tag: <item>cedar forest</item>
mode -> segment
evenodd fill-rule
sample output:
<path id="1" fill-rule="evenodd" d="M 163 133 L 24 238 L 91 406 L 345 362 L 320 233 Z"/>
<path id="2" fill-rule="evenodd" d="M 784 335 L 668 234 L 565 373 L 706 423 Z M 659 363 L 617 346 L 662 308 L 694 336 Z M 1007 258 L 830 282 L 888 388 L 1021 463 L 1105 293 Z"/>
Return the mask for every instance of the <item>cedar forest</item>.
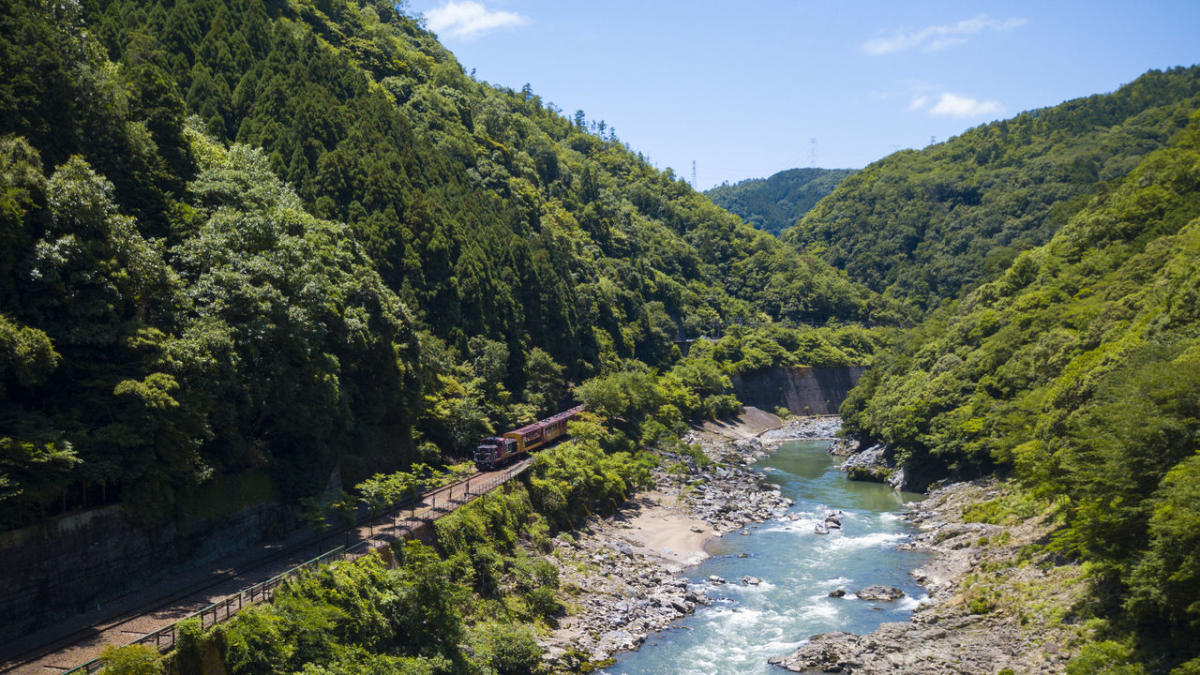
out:
<path id="1" fill-rule="evenodd" d="M 1020 486 L 1017 502 L 979 511 L 1050 512 L 1059 525 L 1047 548 L 1088 564 L 1091 593 L 1080 613 L 1098 627 L 1085 655 L 1133 673 L 1200 664 L 1200 310 L 1200 67 L 1151 72 L 1118 90 L 978 127 L 926 150 L 898 152 L 855 173 L 811 175 L 809 185 L 762 181 L 717 189 L 710 200 L 622 143 L 612 128 L 580 111 L 567 115 L 535 94 L 477 82 L 403 7 L 367 0 L 83 0 L 79 4 L 16 0 L 0 7 L 0 529 L 15 529 L 75 509 L 115 503 L 145 522 L 188 516 L 197 502 L 235 483 L 257 485 L 246 498 L 312 505 L 336 472 L 367 501 L 392 489 L 385 472 L 408 478 L 466 459 L 478 438 L 546 415 L 573 398 L 590 408 L 567 442 L 541 453 L 523 485 L 438 521 L 439 550 L 412 543 L 397 550 L 395 570 L 373 557 L 323 570 L 286 587 L 276 601 L 207 632 L 188 626 L 174 658 L 179 672 L 194 672 L 215 644 L 229 673 L 527 672 L 541 656 L 533 634 L 560 610 L 554 573 L 529 554 L 591 513 L 611 511 L 648 480 L 652 446 L 681 457 L 696 453 L 677 439 L 688 421 L 737 412 L 729 376 L 776 365 L 871 365 L 842 410 L 850 435 L 882 443 L 915 484 L 996 474 Z M 132 649 L 109 654 L 112 672 L 159 672 L 158 657 Z M 685 356 L 676 341 L 696 339 Z"/>

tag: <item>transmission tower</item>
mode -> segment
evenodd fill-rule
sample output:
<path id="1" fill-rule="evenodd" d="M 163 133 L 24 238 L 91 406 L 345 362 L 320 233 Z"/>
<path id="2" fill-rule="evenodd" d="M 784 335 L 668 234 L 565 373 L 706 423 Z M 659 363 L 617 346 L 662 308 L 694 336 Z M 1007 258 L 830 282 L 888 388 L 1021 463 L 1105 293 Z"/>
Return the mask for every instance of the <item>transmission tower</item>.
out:
<path id="1" fill-rule="evenodd" d="M 697 184 L 696 163 L 694 159 L 692 162 L 692 186 L 694 190 Z"/>

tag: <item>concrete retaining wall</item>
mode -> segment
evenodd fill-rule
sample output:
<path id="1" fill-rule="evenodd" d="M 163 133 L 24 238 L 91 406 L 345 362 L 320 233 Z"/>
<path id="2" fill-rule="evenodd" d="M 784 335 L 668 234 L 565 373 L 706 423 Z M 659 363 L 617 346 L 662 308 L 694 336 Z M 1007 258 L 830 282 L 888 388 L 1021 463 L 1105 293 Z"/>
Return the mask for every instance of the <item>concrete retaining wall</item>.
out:
<path id="1" fill-rule="evenodd" d="M 743 405 L 753 406 L 772 412 L 779 406 L 785 406 L 794 414 L 834 414 L 838 412 L 838 408 L 866 368 L 859 366 L 839 367 L 772 367 L 739 374 L 732 377 L 734 393 Z"/>
<path id="2" fill-rule="evenodd" d="M 273 501 L 248 506 L 232 515 L 214 520 L 191 520 L 144 527 L 128 519 L 119 506 L 107 506 L 61 516 L 18 530 L 0 533 L 0 618 L 0 646 L 60 619 L 90 610 L 154 580 L 266 540 L 277 538 L 297 526 L 296 515 Z"/>

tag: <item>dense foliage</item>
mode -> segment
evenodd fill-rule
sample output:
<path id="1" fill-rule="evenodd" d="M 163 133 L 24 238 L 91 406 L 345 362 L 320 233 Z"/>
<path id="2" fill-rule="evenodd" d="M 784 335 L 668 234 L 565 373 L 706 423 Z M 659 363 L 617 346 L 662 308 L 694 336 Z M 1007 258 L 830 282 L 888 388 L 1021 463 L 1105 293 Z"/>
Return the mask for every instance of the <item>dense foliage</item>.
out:
<path id="1" fill-rule="evenodd" d="M 1200 98 L 1200 67 L 1150 72 L 1112 93 L 1079 99 L 979 127 L 921 151 L 907 150 L 889 156 L 848 177 L 784 237 L 797 248 L 820 256 L 877 291 L 929 308 L 1003 272 L 1021 251 L 1046 242 L 1095 193 L 1124 176 L 1149 153 L 1162 146 L 1185 125 Z"/>
<path id="2" fill-rule="evenodd" d="M 338 562 L 304 574 L 277 589 L 273 602 L 244 610 L 233 619 L 204 631 L 194 619 L 180 624 L 178 646 L 165 660 L 146 648 L 109 649 L 105 654 L 106 671 L 120 675 L 213 672 L 218 666 L 231 675 L 379 673 L 462 673 L 497 674 L 543 672 L 542 649 L 536 635 L 554 625 L 563 609 L 557 567 L 542 556 L 553 548 L 549 537 L 594 513 L 606 514 L 624 502 L 630 491 L 649 483 L 650 453 L 608 452 L 601 446 L 628 444 L 629 439 L 589 418 L 572 424 L 573 440 L 543 451 L 526 477 L 488 494 L 436 521 L 437 548 L 410 541 L 350 562 Z M 378 479 L 359 488 L 377 488 Z"/>
<path id="3" fill-rule="evenodd" d="M 322 570 L 209 636 L 183 635 L 180 652 L 216 649 L 231 672 L 519 672 L 537 661 L 532 631 L 557 611 L 553 577 L 517 544 L 539 547 L 550 531 L 612 508 L 646 480 L 648 444 L 688 452 L 675 438 L 685 420 L 735 411 L 728 376 L 770 365 L 876 364 L 844 407 L 848 430 L 868 441 L 881 440 L 916 479 L 1011 472 L 1034 498 L 1055 502 L 1065 523 L 1050 545 L 1090 563 L 1098 605 L 1116 640 L 1094 644 L 1080 664 L 1127 658 L 1126 635 L 1142 660 L 1161 667 L 1196 656 L 1200 589 L 1200 328 L 1200 67 L 1150 73 L 1119 90 L 983 126 L 923 151 L 900 152 L 846 178 L 780 240 L 747 225 L 626 147 L 604 122 L 565 116 L 526 87 L 519 92 L 477 82 L 420 24 L 389 3 L 366 0 L 87 0 L 70 4 L 15 0 L 0 7 L 0 529 L 74 508 L 119 501 L 144 518 L 162 518 L 225 478 L 269 476 L 269 494 L 299 502 L 342 478 L 374 509 L 397 503 L 429 477 L 422 464 L 441 464 L 480 437 L 557 409 L 570 390 L 599 417 L 572 424 L 572 441 L 541 455 L 525 488 L 477 504 L 440 524 L 441 552 L 409 545 L 391 570 L 378 559 Z M 725 187 L 753 223 L 775 222 L 831 173 L 796 187 L 790 174 L 776 184 Z M 932 311 L 916 329 L 876 328 L 908 319 L 906 305 Z M 113 655 L 137 671 L 159 667 L 136 650 Z"/>
<path id="4" fill-rule="evenodd" d="M 880 358 L 843 408 L 849 430 L 865 439 L 885 441 L 898 460 L 926 481 L 946 474 L 975 475 L 997 469 L 1013 473 L 1032 494 L 1056 501 L 1065 520 L 1052 545 L 1091 564 L 1099 615 L 1111 618 L 1117 629 L 1135 631 L 1150 662 L 1160 665 L 1198 653 L 1194 638 L 1200 628 L 1200 541 L 1196 528 L 1200 515 L 1200 264 L 1200 113 L 1192 112 L 1189 125 L 1165 147 L 1147 155 L 1124 179 L 1108 183 L 1047 244 L 1021 254 L 1001 276 L 942 309 Z"/>
<path id="5" fill-rule="evenodd" d="M 625 147 L 605 123 L 564 116 L 529 90 L 500 89 L 471 79 L 433 36 L 387 2 L 316 1 L 100 0 L 57 4 L 18 0 L 0 10 L 0 349 L 0 526 L 13 526 L 62 510 L 120 500 L 142 514 L 165 513 L 214 477 L 263 470 L 288 500 L 312 494 L 340 473 L 352 483 L 370 474 L 461 452 L 479 437 L 557 409 L 569 382 L 622 368 L 630 359 L 667 369 L 681 356 L 674 340 L 723 333 L 725 326 L 897 321 L 894 307 L 826 264 L 759 233 Z"/>
<path id="6" fill-rule="evenodd" d="M 726 183 L 706 191 L 706 195 L 717 205 L 737 215 L 756 228 L 778 236 L 793 225 L 815 206 L 820 199 L 831 193 L 842 180 L 856 171 L 851 169 L 832 169 L 802 168 L 781 171 L 767 178 L 747 179 L 731 185 Z"/>

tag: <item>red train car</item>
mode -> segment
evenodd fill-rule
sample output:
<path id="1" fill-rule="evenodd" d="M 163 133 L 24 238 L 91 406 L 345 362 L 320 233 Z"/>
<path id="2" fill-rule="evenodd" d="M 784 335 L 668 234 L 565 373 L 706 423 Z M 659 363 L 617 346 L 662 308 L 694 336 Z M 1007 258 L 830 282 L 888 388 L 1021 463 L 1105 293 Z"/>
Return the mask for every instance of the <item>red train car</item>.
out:
<path id="1" fill-rule="evenodd" d="M 545 446 L 566 435 L 567 423 L 584 411 L 584 406 L 577 406 L 552 416 L 498 436 L 490 437 L 481 440 L 475 452 L 474 461 L 480 469 L 492 469 L 532 450 Z"/>

